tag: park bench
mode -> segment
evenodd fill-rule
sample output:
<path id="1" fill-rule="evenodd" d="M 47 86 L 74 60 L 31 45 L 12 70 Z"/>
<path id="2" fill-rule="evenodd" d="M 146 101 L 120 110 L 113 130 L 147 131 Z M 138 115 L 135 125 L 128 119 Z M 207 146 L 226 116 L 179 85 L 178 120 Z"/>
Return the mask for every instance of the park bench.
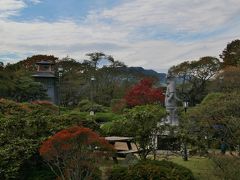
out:
<path id="1" fill-rule="evenodd" d="M 105 137 L 105 138 L 108 142 L 114 146 L 116 142 L 119 142 L 126 143 L 128 148 L 127 150 L 120 149 L 116 149 L 117 152 L 113 155 L 113 159 L 115 163 L 119 163 L 118 162 L 117 158 L 119 157 L 120 158 L 125 158 L 129 155 L 133 155 L 132 154 L 138 153 L 138 150 L 134 150 L 132 147 L 131 143 L 133 140 L 133 138 L 131 137 L 122 137 L 116 136 L 112 136 L 110 137 Z"/>

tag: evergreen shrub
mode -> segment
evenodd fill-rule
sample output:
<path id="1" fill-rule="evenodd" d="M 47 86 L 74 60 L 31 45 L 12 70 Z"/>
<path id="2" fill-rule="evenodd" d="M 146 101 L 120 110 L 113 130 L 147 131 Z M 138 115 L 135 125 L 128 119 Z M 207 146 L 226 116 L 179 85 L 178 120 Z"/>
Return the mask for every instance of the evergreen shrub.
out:
<path id="1" fill-rule="evenodd" d="M 107 108 L 101 105 L 94 103 L 90 102 L 92 101 L 87 100 L 83 100 L 79 102 L 78 106 L 80 111 L 83 112 L 88 112 L 92 111 L 97 112 L 107 112 L 108 110 Z"/>
<path id="2" fill-rule="evenodd" d="M 172 180 L 194 180 L 194 176 L 190 170 L 184 167 L 169 161 L 164 160 L 160 161 L 147 160 L 145 161 L 140 161 L 136 164 L 128 167 L 129 168 L 121 167 L 113 168 L 109 175 L 108 179 L 115 180 L 115 179 L 120 180 Z"/>
<path id="3" fill-rule="evenodd" d="M 99 123 L 106 122 L 110 122 L 121 119 L 123 117 L 120 115 L 118 115 L 114 113 L 108 112 L 104 113 L 101 112 L 97 113 L 96 113 L 95 117 L 95 121 Z"/>

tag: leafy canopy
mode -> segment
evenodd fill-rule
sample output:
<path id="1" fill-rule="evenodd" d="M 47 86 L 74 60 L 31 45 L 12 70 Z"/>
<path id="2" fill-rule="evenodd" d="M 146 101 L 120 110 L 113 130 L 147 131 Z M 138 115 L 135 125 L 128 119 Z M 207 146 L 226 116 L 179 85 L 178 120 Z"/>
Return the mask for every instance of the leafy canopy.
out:
<path id="1" fill-rule="evenodd" d="M 196 105 L 194 104 L 200 103 L 207 93 L 206 88 L 207 88 L 207 84 L 218 72 L 220 68 L 220 62 L 217 58 L 208 56 L 207 57 L 203 57 L 196 61 L 186 61 L 178 65 L 174 66 L 169 69 L 169 73 L 175 76 L 181 80 L 181 87 L 180 85 L 181 90 L 180 92 L 182 97 L 187 99 L 190 100 L 191 105 Z"/>
<path id="2" fill-rule="evenodd" d="M 225 48 L 220 56 L 223 60 L 223 67 L 232 66 L 240 66 L 240 40 L 238 39 L 237 39 L 227 44 L 226 48 Z"/>
<path id="3" fill-rule="evenodd" d="M 137 106 L 128 111 L 128 112 L 125 116 L 126 119 L 125 124 L 125 133 L 130 136 L 134 137 L 134 139 L 138 148 L 140 153 L 140 157 L 143 159 L 146 159 L 147 155 L 154 150 L 154 144 L 153 139 L 157 133 L 161 133 L 162 132 L 164 127 L 163 126 L 159 126 L 159 124 L 162 120 L 163 117 L 165 117 L 165 110 L 163 107 L 156 105 L 145 105 L 143 106 Z"/>

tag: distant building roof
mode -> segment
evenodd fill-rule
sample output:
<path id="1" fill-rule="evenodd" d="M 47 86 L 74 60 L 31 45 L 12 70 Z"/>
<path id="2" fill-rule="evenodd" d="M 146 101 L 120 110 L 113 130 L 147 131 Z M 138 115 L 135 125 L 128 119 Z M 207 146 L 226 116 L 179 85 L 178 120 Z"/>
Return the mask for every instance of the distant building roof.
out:
<path id="1" fill-rule="evenodd" d="M 55 73 L 49 72 L 37 72 L 31 76 L 34 77 L 38 77 L 49 78 L 53 78 L 57 77 L 53 74 Z"/>
<path id="2" fill-rule="evenodd" d="M 35 63 L 38 65 L 53 65 L 55 63 L 50 61 L 44 60 L 40 61 Z"/>

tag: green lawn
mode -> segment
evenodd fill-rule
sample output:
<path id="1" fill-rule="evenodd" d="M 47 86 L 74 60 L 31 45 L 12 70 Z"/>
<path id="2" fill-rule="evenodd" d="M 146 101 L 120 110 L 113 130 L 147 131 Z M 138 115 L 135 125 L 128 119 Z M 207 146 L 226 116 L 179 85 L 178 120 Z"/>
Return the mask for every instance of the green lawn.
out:
<path id="1" fill-rule="evenodd" d="M 196 179 L 201 180 L 216 180 L 220 179 L 213 175 L 213 164 L 210 159 L 203 157 L 197 157 L 197 156 L 189 158 L 189 160 L 187 161 L 183 161 L 182 157 L 178 156 L 179 157 L 173 156 L 168 159 L 173 162 L 183 166 L 191 170 L 196 178 Z"/>
<path id="2" fill-rule="evenodd" d="M 170 156 L 169 155 L 168 160 L 183 166 L 191 170 L 197 180 L 218 180 L 220 179 L 213 175 L 213 165 L 210 159 L 203 157 L 197 157 L 199 156 L 192 157 L 187 161 L 183 161 L 182 157 L 180 156 Z M 53 179 L 50 177 L 54 175 L 48 170 L 46 166 L 45 169 L 36 169 L 29 173 L 29 180 L 31 179 L 38 180 L 48 180 Z M 106 179 L 106 174 L 109 169 L 111 169 L 112 166 L 116 165 L 110 158 L 109 160 L 105 160 L 100 168 L 103 172 L 103 179 Z M 119 165 L 125 166 L 129 165 L 128 164 L 125 159 L 119 159 Z M 160 161 L 163 158 L 159 158 Z"/>
<path id="3" fill-rule="evenodd" d="M 191 170 L 193 173 L 196 180 L 219 180 L 219 178 L 213 175 L 213 164 L 211 160 L 205 157 L 193 156 L 195 157 L 190 157 L 188 161 L 184 161 L 181 156 L 170 156 L 169 155 L 168 160 L 183 166 Z M 105 164 L 101 169 L 104 171 L 114 165 L 114 164 L 111 160 L 104 163 Z M 119 164 L 125 166 L 127 165 L 124 159 L 119 159 Z M 164 158 L 159 158 L 157 159 L 161 160 Z"/>

